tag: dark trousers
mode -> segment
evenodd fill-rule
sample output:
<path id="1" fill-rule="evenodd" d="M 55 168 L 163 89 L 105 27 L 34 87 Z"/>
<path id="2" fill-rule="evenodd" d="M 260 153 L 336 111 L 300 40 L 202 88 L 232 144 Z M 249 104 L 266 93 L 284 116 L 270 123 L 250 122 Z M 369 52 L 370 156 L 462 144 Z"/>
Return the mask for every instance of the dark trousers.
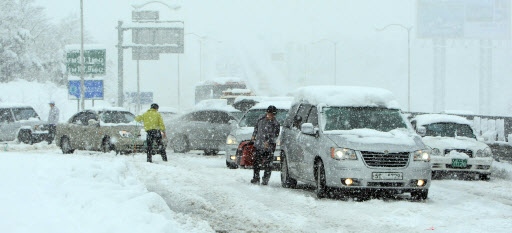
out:
<path id="1" fill-rule="evenodd" d="M 263 160 L 263 165 L 264 173 L 263 180 L 269 180 L 271 175 L 273 158 L 273 152 L 268 150 L 264 150 L 256 149 L 255 156 L 254 164 L 253 165 L 253 169 L 254 173 L 253 178 L 258 179 L 260 178 L 260 171 L 262 162 Z"/>
<path id="2" fill-rule="evenodd" d="M 48 144 L 51 144 L 55 137 L 56 133 L 56 125 L 50 124 L 52 125 L 48 125 L 48 134 L 47 138 Z"/>
<path id="3" fill-rule="evenodd" d="M 158 147 L 158 151 L 161 155 L 163 160 L 167 162 L 166 152 L 162 142 L 162 135 L 160 130 L 148 130 L 147 132 L 146 145 L 147 143 L 146 149 L 147 157 L 147 161 L 150 162 L 152 161 L 152 152 L 154 148 L 153 145 L 154 141 Z"/>

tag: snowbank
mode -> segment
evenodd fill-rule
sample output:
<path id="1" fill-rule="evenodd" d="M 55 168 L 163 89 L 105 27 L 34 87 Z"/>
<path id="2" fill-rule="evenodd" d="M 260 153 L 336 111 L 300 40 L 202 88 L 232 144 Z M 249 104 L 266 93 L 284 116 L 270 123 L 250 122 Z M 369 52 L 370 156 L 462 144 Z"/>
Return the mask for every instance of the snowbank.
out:
<path id="1" fill-rule="evenodd" d="M 416 124 L 419 126 L 426 125 L 434 123 L 439 123 L 443 122 L 461 124 L 469 125 L 471 126 L 472 125 L 470 121 L 463 117 L 453 115 L 437 114 L 426 114 L 424 115 L 419 115 L 412 119 L 412 121 L 416 121 Z"/>
<path id="2" fill-rule="evenodd" d="M 207 225 L 198 223 L 198 226 L 186 226 L 178 222 L 183 217 L 170 210 L 163 198 L 155 193 L 149 192 L 146 188 L 130 170 L 131 164 L 128 157 L 116 157 L 112 154 L 100 157 L 72 156 L 59 155 L 49 152 L 40 154 L 18 153 L 0 153 L 0 180 L 2 187 L 0 194 L 0 220 L 1 232 L 213 232 Z"/>
<path id="3" fill-rule="evenodd" d="M 373 107 L 381 107 L 398 109 L 401 108 L 391 92 L 385 89 L 368 87 L 346 86 L 310 86 L 299 88 L 294 94 L 294 102 L 298 102 L 302 100 L 305 100 L 312 104 L 325 104 L 329 106 L 335 106 L 358 107 L 364 106 Z"/>
<path id="4" fill-rule="evenodd" d="M 512 180 L 512 164 L 505 161 L 501 162 L 496 162 L 495 160 L 492 164 L 491 168 L 492 172 L 492 177 L 499 178 L 507 180 Z"/>

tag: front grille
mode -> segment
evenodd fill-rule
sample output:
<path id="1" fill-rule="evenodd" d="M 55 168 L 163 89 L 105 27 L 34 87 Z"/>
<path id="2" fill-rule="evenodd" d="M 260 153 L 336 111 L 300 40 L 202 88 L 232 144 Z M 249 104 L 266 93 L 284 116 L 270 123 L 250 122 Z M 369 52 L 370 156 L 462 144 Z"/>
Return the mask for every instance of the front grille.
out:
<path id="1" fill-rule="evenodd" d="M 367 165 L 367 166 L 372 167 L 403 167 L 407 166 L 409 160 L 410 154 L 409 152 L 393 153 L 387 153 L 389 154 L 374 152 L 361 151 L 361 152 L 363 159 Z"/>
<path id="2" fill-rule="evenodd" d="M 467 154 L 471 159 L 473 156 L 473 152 L 472 150 L 460 149 L 447 149 L 444 151 L 445 155 L 449 154 L 452 150 L 458 151 L 456 152 Z"/>
<path id="3" fill-rule="evenodd" d="M 389 182 L 369 182 L 368 181 L 367 186 L 372 187 L 403 187 L 404 185 L 403 183 Z"/>
<path id="4" fill-rule="evenodd" d="M 468 165 L 465 167 L 461 167 L 463 168 L 459 167 L 452 167 L 452 165 L 448 164 L 446 164 L 446 168 L 453 169 L 463 169 L 461 170 L 467 169 L 471 169 L 472 165 Z"/>

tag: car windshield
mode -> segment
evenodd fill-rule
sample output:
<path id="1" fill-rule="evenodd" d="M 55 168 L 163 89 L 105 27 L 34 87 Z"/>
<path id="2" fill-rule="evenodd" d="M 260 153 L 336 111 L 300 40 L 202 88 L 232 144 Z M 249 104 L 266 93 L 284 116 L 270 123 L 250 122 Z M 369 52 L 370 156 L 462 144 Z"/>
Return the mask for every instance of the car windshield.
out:
<path id="1" fill-rule="evenodd" d="M 100 113 L 100 117 L 102 122 L 105 123 L 112 123 L 116 124 L 123 123 L 130 123 L 134 121 L 135 117 L 132 113 L 128 112 L 112 111 L 106 111 Z"/>
<path id="2" fill-rule="evenodd" d="M 459 136 L 477 139 L 473 132 L 472 128 L 469 125 L 453 123 L 434 123 L 432 124 L 425 125 L 426 131 L 426 132 L 425 136 L 429 136 L 452 137 Z"/>
<path id="3" fill-rule="evenodd" d="M 21 120 L 38 119 L 39 119 L 37 113 L 31 108 L 14 108 L 13 111 L 15 117 L 17 121 Z"/>
<path id="4" fill-rule="evenodd" d="M 402 128 L 408 128 L 399 110 L 395 109 L 368 107 L 329 107 L 323 109 L 322 115 L 324 119 L 324 130 L 328 131 L 331 130 L 342 130 L 365 129 L 371 129 L 384 132 L 388 132 L 395 129 Z"/>
<path id="5" fill-rule="evenodd" d="M 238 120 L 240 120 L 244 115 L 244 113 L 242 112 L 230 112 L 230 114 L 236 118 Z"/>
<path id="6" fill-rule="evenodd" d="M 256 124 L 259 118 L 266 114 L 266 110 L 260 109 L 262 110 L 251 110 L 247 112 L 241 120 L 239 124 L 240 127 L 254 127 Z M 288 110 L 278 109 L 276 117 L 277 121 L 282 125 L 285 119 L 288 112 Z"/>

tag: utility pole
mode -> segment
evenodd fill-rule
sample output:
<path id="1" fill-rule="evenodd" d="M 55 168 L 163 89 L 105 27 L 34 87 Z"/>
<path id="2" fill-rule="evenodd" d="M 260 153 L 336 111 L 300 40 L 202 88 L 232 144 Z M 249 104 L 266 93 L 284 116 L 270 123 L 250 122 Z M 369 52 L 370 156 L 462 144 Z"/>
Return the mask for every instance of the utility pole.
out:
<path id="1" fill-rule="evenodd" d="M 117 44 L 118 52 L 118 101 L 117 105 L 120 107 L 123 107 L 124 103 L 123 82 L 123 53 L 124 48 L 123 47 L 123 34 L 124 29 L 122 27 L 123 22 L 122 21 L 118 21 L 118 28 L 117 26 L 118 32 L 118 46 Z"/>
<path id="2" fill-rule="evenodd" d="M 84 25 L 83 21 L 84 23 L 83 17 L 84 19 L 83 12 L 83 0 L 80 0 L 81 20 L 81 48 L 80 52 L 81 68 L 80 76 L 81 78 L 81 88 L 80 86 L 81 92 L 80 96 L 81 102 L 81 106 L 82 110 L 85 109 L 85 94 L 84 75 Z"/>

